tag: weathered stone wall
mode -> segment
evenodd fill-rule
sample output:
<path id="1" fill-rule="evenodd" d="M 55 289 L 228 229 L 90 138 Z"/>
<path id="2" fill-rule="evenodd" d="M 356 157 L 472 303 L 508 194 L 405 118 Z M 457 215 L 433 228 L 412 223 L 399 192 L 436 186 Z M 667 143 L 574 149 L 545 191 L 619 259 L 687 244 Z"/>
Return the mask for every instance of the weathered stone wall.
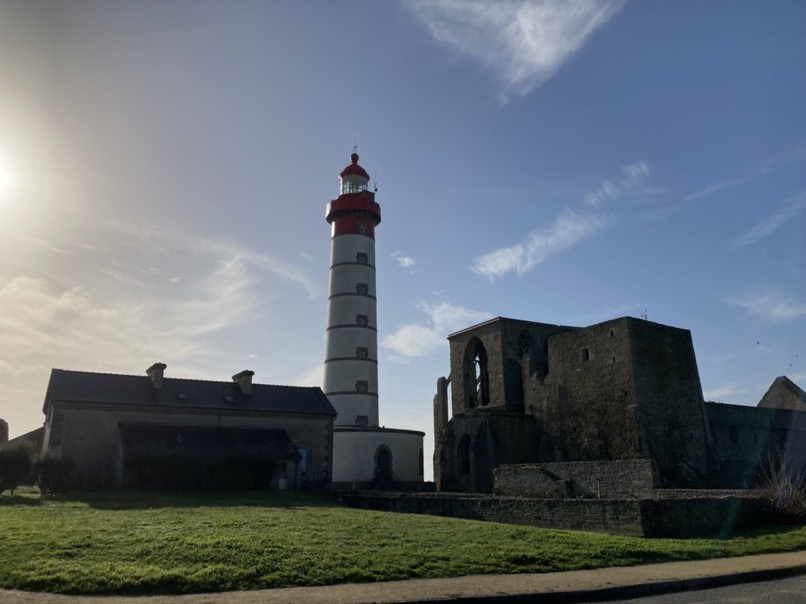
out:
<path id="1" fill-rule="evenodd" d="M 550 498 L 557 497 L 615 499 L 638 498 L 644 491 L 658 487 L 657 470 L 652 460 L 623 460 L 619 461 L 603 461 L 509 465 L 501 466 L 494 471 L 494 492 L 501 495 L 540 498 Z"/>
<path id="2" fill-rule="evenodd" d="M 343 495 L 343 500 L 352 507 L 392 512 L 425 514 L 550 528 L 578 530 L 650 537 L 688 536 L 693 535 L 724 536 L 736 529 L 750 526 L 761 518 L 761 503 L 757 498 L 741 497 L 709 497 L 661 500 L 533 499 L 528 498 L 449 494 L 358 493 Z"/>
<path id="3" fill-rule="evenodd" d="M 690 331 L 635 319 L 622 319 L 629 329 L 630 339 L 630 362 L 637 401 L 642 450 L 647 451 L 643 456 L 653 458 L 658 464 L 662 479 L 668 486 L 689 487 L 702 486 L 706 481 L 709 469 L 708 460 L 710 437 L 698 371 Z"/>
<path id="4" fill-rule="evenodd" d="M 9 440 L 9 432 L 8 423 L 4 420 L 0 418 L 0 444 L 3 444 Z"/>
<path id="5" fill-rule="evenodd" d="M 576 328 L 509 319 L 498 318 L 449 336 L 450 348 L 451 386 L 453 415 L 461 414 L 475 407 L 494 408 L 503 408 L 511 412 L 524 412 L 520 364 L 524 345 L 528 345 L 531 351 L 533 367 L 540 377 L 544 376 L 548 361 L 546 354 L 548 337 L 552 335 L 569 331 Z M 481 342 L 487 354 L 487 370 L 489 393 L 489 404 L 482 405 L 475 401 L 475 381 L 472 375 L 472 358 L 468 358 L 468 351 L 475 339 Z"/>
<path id="6" fill-rule="evenodd" d="M 793 382 L 785 376 L 780 376 L 774 380 L 770 387 L 759 402 L 757 407 L 784 409 L 806 412 L 806 393 Z"/>
<path id="7" fill-rule="evenodd" d="M 440 456 L 436 464 L 435 476 L 440 476 L 439 489 L 463 492 L 491 492 L 493 488 L 493 469 L 502 464 L 523 463 L 537 459 L 539 448 L 539 432 L 533 419 L 525 415 L 472 411 L 453 418 L 443 436 L 442 443 L 437 443 Z"/>
<path id="8" fill-rule="evenodd" d="M 530 380 L 527 392 L 527 402 L 536 408 L 544 433 L 541 451 L 541 460 L 563 462 L 592 460 L 637 459 L 643 457 L 638 423 L 636 415 L 637 404 L 630 365 L 628 324 L 625 318 L 554 336 L 548 341 L 548 375 L 542 382 L 536 379 Z"/>
<path id="9" fill-rule="evenodd" d="M 793 470 L 806 465 L 806 413 L 784 409 L 764 408 L 706 402 L 705 407 L 710 427 L 716 461 L 711 483 L 715 486 L 730 488 L 745 488 L 763 481 L 764 467 L 781 459 Z"/>

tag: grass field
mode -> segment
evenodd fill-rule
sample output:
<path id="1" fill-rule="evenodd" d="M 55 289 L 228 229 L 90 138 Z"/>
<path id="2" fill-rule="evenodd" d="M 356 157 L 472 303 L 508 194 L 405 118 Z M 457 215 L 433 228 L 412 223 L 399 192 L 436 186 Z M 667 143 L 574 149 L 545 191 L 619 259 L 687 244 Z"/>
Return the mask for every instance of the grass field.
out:
<path id="1" fill-rule="evenodd" d="M 542 572 L 731 556 L 806 549 L 806 527 L 800 526 L 738 534 L 724 540 L 628 538 L 417 515 L 392 514 L 351 509 L 326 496 L 289 492 L 181 494 L 88 494 L 44 500 L 30 490 L 14 496 L 0 495 L 0 587 L 54 592 L 94 594 L 123 593 L 185 593 L 418 578 L 432 578 L 472 574 Z"/>

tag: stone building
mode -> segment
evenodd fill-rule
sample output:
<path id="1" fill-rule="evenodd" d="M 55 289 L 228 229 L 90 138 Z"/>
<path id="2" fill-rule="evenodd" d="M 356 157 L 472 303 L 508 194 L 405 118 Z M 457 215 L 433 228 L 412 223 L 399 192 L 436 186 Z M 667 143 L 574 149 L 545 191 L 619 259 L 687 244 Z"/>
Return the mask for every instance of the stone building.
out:
<path id="1" fill-rule="evenodd" d="M 52 370 L 43 407 L 45 418 L 43 450 L 60 450 L 74 461 L 73 486 L 80 489 L 102 489 L 127 485 L 124 469 L 127 456 L 147 450 L 191 456 L 223 456 L 235 450 L 259 449 L 270 452 L 278 464 L 271 485 L 281 488 L 328 487 L 332 476 L 333 422 L 337 412 L 318 387 L 298 387 L 252 384 L 253 371 L 244 371 L 235 375 L 231 383 L 164 377 L 165 364 L 156 363 L 142 376 Z"/>
<path id="2" fill-rule="evenodd" d="M 8 423 L 4 420 L 0 418 L 0 444 L 7 442 L 9 438 L 9 432 Z"/>
<path id="3" fill-rule="evenodd" d="M 437 488 L 444 491 L 493 492 L 495 469 L 514 464 L 551 464 L 551 469 L 542 469 L 557 484 L 595 484 L 601 493 L 602 479 L 582 479 L 580 472 L 592 472 L 621 481 L 626 473 L 637 473 L 626 481 L 647 488 L 745 487 L 757 477 L 760 464 L 767 459 L 780 460 L 787 451 L 792 463 L 804 463 L 806 456 L 801 444 L 806 436 L 806 414 L 791 410 L 803 404 L 803 392 L 785 378 L 779 378 L 762 401 L 762 409 L 704 402 L 690 331 L 633 318 L 621 318 L 582 328 L 498 318 L 449 335 L 451 375 L 439 379 L 434 404 L 435 449 L 434 472 Z M 585 463 L 644 460 L 645 464 L 609 466 Z M 453 418 L 447 419 L 449 399 Z"/>

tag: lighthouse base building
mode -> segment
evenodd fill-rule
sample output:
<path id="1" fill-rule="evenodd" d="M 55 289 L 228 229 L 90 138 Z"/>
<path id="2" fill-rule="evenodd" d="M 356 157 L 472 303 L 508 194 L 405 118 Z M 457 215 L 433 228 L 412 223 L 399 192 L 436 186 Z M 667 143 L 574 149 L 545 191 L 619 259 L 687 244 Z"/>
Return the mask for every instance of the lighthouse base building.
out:
<path id="1" fill-rule="evenodd" d="M 409 430 L 377 427 L 365 428 L 350 426 L 335 426 L 334 431 L 333 488 L 376 488 L 417 489 L 422 485 L 424 468 L 423 461 L 423 432 Z"/>
<path id="2" fill-rule="evenodd" d="M 381 427 L 379 423 L 378 400 L 377 298 L 376 293 L 375 228 L 381 221 L 380 205 L 375 201 L 375 193 L 368 190 L 369 175 L 358 163 L 359 156 L 353 152 L 350 164 L 340 174 L 340 196 L 327 205 L 326 220 L 331 226 L 331 250 L 324 378 L 323 390 L 338 413 L 333 430 L 333 484 L 335 488 L 415 488 L 423 483 L 423 432 Z"/>

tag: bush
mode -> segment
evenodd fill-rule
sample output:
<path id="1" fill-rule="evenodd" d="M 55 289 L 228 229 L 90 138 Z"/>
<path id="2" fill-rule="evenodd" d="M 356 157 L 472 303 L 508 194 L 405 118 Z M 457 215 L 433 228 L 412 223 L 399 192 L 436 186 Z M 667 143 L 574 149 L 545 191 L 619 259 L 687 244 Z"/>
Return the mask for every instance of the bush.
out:
<path id="1" fill-rule="evenodd" d="M 33 482 L 32 463 L 34 455 L 34 448 L 32 444 L 25 441 L 6 443 L 0 446 L 0 493 L 8 489 L 13 496 L 14 490 L 22 484 Z"/>
<path id="2" fill-rule="evenodd" d="M 785 520 L 806 521 L 806 467 L 791 466 L 783 457 L 778 465 L 771 457 L 763 468 L 763 475 L 760 487 L 764 494 L 766 504 L 770 511 Z"/>
<path id="3" fill-rule="evenodd" d="M 50 495 L 62 493 L 66 491 L 70 483 L 70 476 L 74 465 L 72 459 L 57 450 L 50 450 L 37 457 L 34 463 L 34 467 L 37 478 L 37 483 L 43 495 Z"/>
<path id="4" fill-rule="evenodd" d="M 268 488 L 276 467 L 276 460 L 267 452 L 253 451 L 251 452 L 234 452 L 221 457 L 204 458 L 182 455 L 141 452 L 127 455 L 124 460 L 124 487 L 142 490 L 260 490 Z"/>

